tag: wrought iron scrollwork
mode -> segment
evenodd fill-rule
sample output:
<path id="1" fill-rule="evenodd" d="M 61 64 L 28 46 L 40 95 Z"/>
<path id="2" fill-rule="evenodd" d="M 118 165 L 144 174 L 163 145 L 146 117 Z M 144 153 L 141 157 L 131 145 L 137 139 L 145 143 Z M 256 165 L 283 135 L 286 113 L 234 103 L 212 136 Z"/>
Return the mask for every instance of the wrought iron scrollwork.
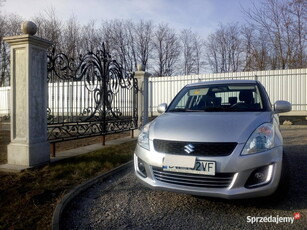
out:
<path id="1" fill-rule="evenodd" d="M 126 71 L 117 61 L 112 59 L 111 55 L 107 52 L 103 43 L 102 49 L 95 52 L 89 50 L 85 55 L 81 55 L 76 59 L 71 58 L 63 53 L 56 53 L 54 48 L 48 57 L 48 81 L 49 89 L 48 124 L 49 140 L 54 141 L 68 138 L 98 135 L 129 130 L 136 128 L 137 112 L 136 104 L 137 81 L 134 77 L 134 73 Z"/>

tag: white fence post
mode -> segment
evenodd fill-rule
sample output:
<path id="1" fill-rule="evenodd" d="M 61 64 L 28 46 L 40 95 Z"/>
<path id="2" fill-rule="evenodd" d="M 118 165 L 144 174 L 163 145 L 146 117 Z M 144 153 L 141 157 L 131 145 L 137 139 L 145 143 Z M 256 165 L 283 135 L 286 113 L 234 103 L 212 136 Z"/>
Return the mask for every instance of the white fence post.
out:
<path id="1" fill-rule="evenodd" d="M 50 158 L 50 146 L 47 140 L 47 61 L 46 50 L 52 43 L 48 41 L 34 36 L 37 30 L 36 25 L 32 22 L 27 21 L 22 24 L 22 29 L 24 35 L 3 38 L 10 45 L 11 55 L 11 119 L 11 142 L 8 146 L 8 167 L 14 168 L 20 166 L 25 168 L 38 165 L 49 162 Z"/>
<path id="2" fill-rule="evenodd" d="M 139 89 L 138 96 L 138 126 L 139 128 L 145 125 L 148 121 L 148 78 L 150 75 L 149 73 L 145 72 L 142 65 L 138 65 L 137 71 L 135 73 L 135 77 L 137 78 L 138 82 L 138 91 Z"/>

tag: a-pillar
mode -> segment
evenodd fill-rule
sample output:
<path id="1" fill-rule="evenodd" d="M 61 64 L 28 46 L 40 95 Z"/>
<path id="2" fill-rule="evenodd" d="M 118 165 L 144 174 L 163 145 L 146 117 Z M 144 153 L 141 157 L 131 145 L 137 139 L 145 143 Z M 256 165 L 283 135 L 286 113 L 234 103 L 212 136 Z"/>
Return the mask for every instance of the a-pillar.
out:
<path id="1" fill-rule="evenodd" d="M 26 168 L 43 164 L 50 161 L 50 145 L 47 140 L 47 58 L 46 51 L 49 46 L 51 46 L 51 42 L 33 35 L 38 31 L 36 26 L 33 22 L 27 21 L 22 24 L 22 30 L 24 34 L 19 36 L 7 37 L 3 39 L 10 45 L 11 65 L 10 64 L 11 77 L 11 142 L 8 146 L 8 167 L 21 166 Z"/>

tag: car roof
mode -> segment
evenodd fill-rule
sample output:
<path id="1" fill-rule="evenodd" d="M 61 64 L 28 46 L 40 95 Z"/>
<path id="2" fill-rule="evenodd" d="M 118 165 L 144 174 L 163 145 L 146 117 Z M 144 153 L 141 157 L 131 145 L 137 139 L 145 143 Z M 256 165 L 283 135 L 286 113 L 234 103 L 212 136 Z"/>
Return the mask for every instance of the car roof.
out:
<path id="1" fill-rule="evenodd" d="M 205 81 L 201 82 L 193 83 L 186 85 L 186 87 L 194 86 L 198 86 L 213 85 L 217 85 L 222 84 L 220 85 L 229 84 L 256 84 L 259 82 L 255 80 L 215 80 L 213 81 Z"/>

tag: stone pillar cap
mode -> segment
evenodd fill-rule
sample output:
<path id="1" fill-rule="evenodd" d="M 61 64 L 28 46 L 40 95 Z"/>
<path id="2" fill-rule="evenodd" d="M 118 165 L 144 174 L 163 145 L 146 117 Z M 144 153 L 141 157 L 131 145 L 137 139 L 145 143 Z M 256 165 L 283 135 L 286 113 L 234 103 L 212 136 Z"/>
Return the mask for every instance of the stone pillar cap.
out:
<path id="1" fill-rule="evenodd" d="M 37 27 L 35 23 L 31 21 L 26 21 L 21 24 L 21 29 L 24 34 L 35 35 L 37 31 Z"/>
<path id="2" fill-rule="evenodd" d="M 137 71 L 145 71 L 145 67 L 141 64 L 138 64 L 137 67 Z"/>

